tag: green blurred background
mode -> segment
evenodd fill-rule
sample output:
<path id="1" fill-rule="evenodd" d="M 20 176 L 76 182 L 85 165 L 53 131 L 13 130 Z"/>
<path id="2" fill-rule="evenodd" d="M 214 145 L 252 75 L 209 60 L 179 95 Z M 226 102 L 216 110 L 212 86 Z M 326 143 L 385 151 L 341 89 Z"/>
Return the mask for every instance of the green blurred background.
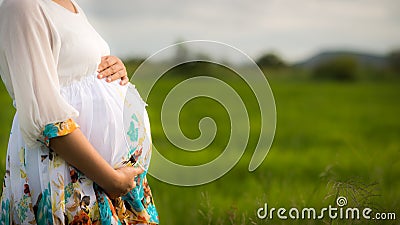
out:
<path id="1" fill-rule="evenodd" d="M 256 215 L 257 209 L 267 203 L 269 207 L 280 207 L 291 208 L 336 206 L 336 196 L 346 196 L 350 207 L 370 207 L 376 212 L 396 212 L 400 218 L 400 69 L 399 2 L 395 0 L 368 1 L 291 1 L 287 0 L 275 1 L 256 0 L 251 2 L 227 1 L 162 1 L 155 3 L 142 0 L 98 1 L 80 0 L 79 3 L 94 26 L 107 41 L 115 54 L 124 58 L 129 74 L 133 73 L 146 56 L 178 40 L 209 39 L 229 43 L 249 54 L 261 68 L 269 82 L 276 101 L 277 123 L 274 142 L 267 157 L 259 168 L 253 172 L 248 172 L 248 166 L 257 141 L 261 116 L 253 93 L 236 74 L 225 68 L 205 63 L 187 64 L 167 72 L 157 83 L 147 100 L 154 144 L 163 155 L 172 161 L 187 165 L 196 165 L 210 161 L 220 154 L 229 139 L 229 115 L 220 103 L 208 98 L 197 98 L 185 105 L 180 114 L 180 125 L 183 133 L 190 138 L 199 137 L 198 121 L 205 116 L 213 117 L 219 129 L 212 145 L 199 152 L 188 152 L 180 150 L 168 141 L 161 126 L 160 114 L 163 101 L 170 90 L 180 82 L 194 76 L 206 75 L 218 78 L 233 87 L 245 102 L 250 115 L 251 133 L 245 155 L 231 171 L 216 181 L 197 187 L 179 187 L 161 182 L 150 176 L 149 181 L 160 216 L 161 224 L 167 225 L 180 224 L 190 225 L 251 224 L 400 224 L 399 219 L 394 221 L 338 220 L 331 221 L 327 217 L 322 220 L 260 220 Z M 12 119 L 15 111 L 3 84 L 0 85 L 0 182 L 4 175 L 6 150 Z M 174 57 L 181 58 L 193 54 L 205 54 L 212 58 L 218 58 L 229 63 L 241 63 L 220 52 L 192 52 L 188 49 L 179 49 Z M 139 92 L 146 78 L 134 80 Z M 200 83 L 199 88 L 207 87 L 207 83 Z"/>
<path id="2" fill-rule="evenodd" d="M 238 76 L 228 70 L 210 64 L 184 65 L 167 73 L 157 83 L 147 100 L 154 143 L 162 154 L 174 162 L 192 165 L 208 162 L 219 155 L 229 137 L 229 126 L 222 125 L 230 120 L 227 113 L 219 103 L 206 98 L 200 98 L 190 101 L 181 111 L 180 125 L 184 134 L 193 139 L 199 135 L 198 122 L 203 116 L 210 116 L 216 121 L 218 128 L 217 136 L 211 145 L 202 151 L 189 153 L 180 150 L 167 140 L 160 124 L 160 110 L 166 95 L 176 84 L 190 77 L 205 73 L 224 81 L 234 88 L 245 101 L 250 114 L 251 133 L 248 147 L 244 156 L 230 172 L 216 181 L 205 185 L 194 187 L 179 187 L 164 183 L 150 177 L 151 186 L 159 211 L 162 224 L 265 224 L 317 224 L 332 223 L 328 220 L 306 221 L 261 220 L 256 217 L 256 210 L 267 202 L 270 207 L 313 207 L 320 208 L 335 204 L 336 196 L 341 195 L 348 197 L 349 206 L 369 207 L 378 212 L 396 212 L 399 216 L 400 182 L 400 106 L 398 102 L 400 95 L 400 74 L 396 64 L 388 63 L 394 60 L 393 54 L 383 58 L 384 64 L 376 67 L 360 62 L 359 55 L 339 53 L 327 58 L 310 67 L 303 64 L 288 65 L 276 55 L 268 54 L 257 60 L 268 79 L 276 100 L 277 118 L 276 136 L 272 147 L 263 164 L 254 172 L 247 172 L 248 164 L 258 138 L 257 134 L 260 117 L 257 103 L 253 94 Z M 4 173 L 6 148 L 14 110 L 3 84 L 0 91 L 0 103 L 2 107 L 0 115 L 1 127 L 0 131 L 1 177 Z M 125 60 L 130 75 L 141 62 L 140 59 Z M 355 221 L 338 220 L 331 224 L 346 224 L 359 223 Z M 141 82 L 146 82 L 146 78 L 135 82 L 139 90 Z M 397 221 L 387 221 L 389 225 Z M 361 224 L 369 223 L 364 220 Z"/>

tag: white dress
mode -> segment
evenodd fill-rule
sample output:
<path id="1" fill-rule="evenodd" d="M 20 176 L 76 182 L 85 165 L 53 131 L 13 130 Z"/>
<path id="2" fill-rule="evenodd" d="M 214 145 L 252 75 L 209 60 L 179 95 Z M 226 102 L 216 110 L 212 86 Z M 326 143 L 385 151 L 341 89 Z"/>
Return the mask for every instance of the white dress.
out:
<path id="1" fill-rule="evenodd" d="M 146 174 L 151 153 L 150 127 L 145 105 L 133 85 L 120 86 L 118 82 L 108 83 L 104 80 L 97 79 L 97 69 L 102 56 L 109 55 L 109 47 L 89 23 L 81 8 L 73 2 L 78 13 L 71 12 L 51 0 L 4 0 L 0 8 L 0 74 L 17 110 L 15 115 L 9 140 L 3 189 L 0 205 L 0 224 L 121 224 L 158 223 L 158 217 L 147 181 Z M 145 169 L 144 173 L 136 177 L 137 187 L 123 197 L 111 200 L 99 187 L 49 149 L 47 144 L 50 138 L 69 134 L 78 126 L 97 151 L 114 167 L 138 165 Z M 130 96 L 124 101 L 127 92 Z"/>

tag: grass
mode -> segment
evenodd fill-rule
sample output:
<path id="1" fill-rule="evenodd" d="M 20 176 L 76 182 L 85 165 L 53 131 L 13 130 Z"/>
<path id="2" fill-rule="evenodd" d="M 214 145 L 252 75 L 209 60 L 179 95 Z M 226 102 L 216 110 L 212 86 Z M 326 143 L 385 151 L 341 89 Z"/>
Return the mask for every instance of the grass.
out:
<path id="1" fill-rule="evenodd" d="M 337 220 L 308 221 L 261 220 L 256 217 L 256 210 L 267 202 L 270 207 L 313 207 L 320 208 L 335 205 L 336 195 L 343 195 L 347 197 L 351 206 L 368 206 L 382 212 L 396 212 L 400 217 L 400 137 L 400 105 L 398 101 L 400 94 L 400 82 L 358 82 L 348 83 L 292 81 L 284 79 L 271 79 L 270 84 L 275 96 L 277 112 L 277 125 L 274 143 L 262 165 L 255 172 L 249 173 L 247 169 L 252 154 L 251 150 L 257 140 L 258 123 L 259 119 L 256 102 L 246 86 L 241 84 L 239 80 L 231 79 L 227 81 L 246 99 L 246 107 L 253 111 L 251 117 L 252 129 L 248 148 L 244 156 L 230 172 L 221 178 L 211 183 L 195 187 L 180 187 L 167 184 L 150 177 L 149 180 L 160 215 L 163 224 L 352 224 L 361 222 Z M 215 118 L 218 128 L 217 137 L 211 145 L 201 152 L 189 153 L 178 149 L 167 140 L 160 125 L 160 108 L 164 97 L 168 90 L 182 79 L 163 79 L 156 85 L 157 91 L 148 100 L 153 139 L 155 144 L 162 154 L 175 162 L 191 165 L 204 163 L 216 157 L 226 143 L 229 135 L 229 126 L 224 126 L 229 119 L 225 110 L 217 102 L 207 99 L 196 99 L 186 105 L 181 112 L 180 124 L 184 134 L 192 138 L 199 137 L 198 120 L 207 115 Z M 7 140 L 14 110 L 5 90 L 1 86 L 0 101 L 2 108 L 0 115 L 1 126 L 0 130 L 1 178 L 4 171 Z M 398 221 L 387 221 L 387 224 L 396 224 Z M 375 221 L 361 221 L 362 224 L 367 224 Z M 137 85 L 140 91 L 140 81 Z"/>

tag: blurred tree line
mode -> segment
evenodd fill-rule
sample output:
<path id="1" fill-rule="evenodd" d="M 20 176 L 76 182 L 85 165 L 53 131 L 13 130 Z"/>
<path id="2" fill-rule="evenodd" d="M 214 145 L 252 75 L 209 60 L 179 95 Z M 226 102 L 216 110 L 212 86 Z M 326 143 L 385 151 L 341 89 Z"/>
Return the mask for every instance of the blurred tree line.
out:
<path id="1" fill-rule="evenodd" d="M 400 49 L 393 51 L 388 55 L 388 62 L 391 69 L 398 73 L 400 73 Z"/>
<path id="2" fill-rule="evenodd" d="M 322 53 L 308 59 L 301 63 L 291 64 L 287 62 L 277 53 L 269 52 L 263 54 L 255 60 L 258 66 L 263 70 L 265 74 L 272 76 L 280 76 L 281 73 L 292 79 L 301 73 L 303 78 L 315 80 L 329 80 L 347 82 L 356 81 L 362 79 L 373 79 L 400 78 L 400 49 L 396 49 L 385 56 L 377 56 L 360 53 L 348 52 L 328 52 Z M 180 64 L 180 62 L 193 59 L 212 60 L 212 58 L 204 53 L 195 53 L 191 52 L 183 46 L 178 46 L 176 53 L 170 60 L 176 63 L 176 67 L 172 69 L 169 73 L 183 78 L 204 75 L 211 75 L 216 73 L 220 76 L 229 75 L 221 70 L 221 66 L 199 60 Z M 142 57 L 124 60 L 129 74 L 131 75 L 144 60 Z"/>
<path id="3" fill-rule="evenodd" d="M 358 63 L 353 57 L 347 56 L 340 56 L 319 64 L 313 68 L 312 73 L 312 78 L 319 80 L 328 80 L 349 81 L 355 81 L 357 78 Z"/>
<path id="4" fill-rule="evenodd" d="M 256 64 L 265 71 L 272 71 L 276 72 L 277 70 L 290 69 L 304 70 L 308 74 L 308 78 L 315 80 L 321 80 L 350 81 L 355 81 L 359 79 L 369 79 L 394 78 L 400 78 L 400 49 L 397 49 L 382 57 L 360 53 L 348 52 L 328 52 L 317 55 L 301 63 L 291 65 L 286 62 L 278 55 L 274 53 L 266 53 L 257 59 Z"/>

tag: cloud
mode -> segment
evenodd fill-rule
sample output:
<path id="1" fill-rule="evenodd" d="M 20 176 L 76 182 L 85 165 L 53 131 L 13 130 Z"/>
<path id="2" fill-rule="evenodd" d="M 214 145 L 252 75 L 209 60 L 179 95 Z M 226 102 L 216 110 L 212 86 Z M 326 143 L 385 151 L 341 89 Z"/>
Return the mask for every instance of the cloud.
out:
<path id="1" fill-rule="evenodd" d="M 290 61 L 296 61 L 309 56 L 323 49 L 344 48 L 369 51 L 383 54 L 396 47 L 400 47 L 400 1 L 396 0 L 280 0 L 220 0 L 216 1 L 166 0 L 153 1 L 139 0 L 76 0 L 83 9 L 93 25 L 109 44 L 114 54 L 122 56 L 140 56 L 145 57 L 179 40 L 208 39 L 224 42 L 232 45 L 244 51 L 254 58 L 259 56 L 267 51 L 274 50 Z"/>
<path id="2" fill-rule="evenodd" d="M 200 1 L 186 1 L 182 0 L 153 2 L 141 0 L 135 1 L 129 0 L 111 1 L 99 0 L 95 1 L 87 0 L 80 0 L 81 5 L 88 13 L 89 18 L 110 43 L 116 54 L 129 55 L 148 55 L 169 44 L 179 39 L 208 39 L 220 41 L 236 46 L 255 58 L 265 51 L 274 50 L 281 53 L 284 57 L 290 60 L 298 60 L 316 52 L 322 48 L 350 48 L 382 53 L 400 45 L 400 2 L 393 0 L 305 0 L 301 1 L 285 0 L 255 0 L 249 1 L 227 0 L 212 1 L 208 0 Z"/>

